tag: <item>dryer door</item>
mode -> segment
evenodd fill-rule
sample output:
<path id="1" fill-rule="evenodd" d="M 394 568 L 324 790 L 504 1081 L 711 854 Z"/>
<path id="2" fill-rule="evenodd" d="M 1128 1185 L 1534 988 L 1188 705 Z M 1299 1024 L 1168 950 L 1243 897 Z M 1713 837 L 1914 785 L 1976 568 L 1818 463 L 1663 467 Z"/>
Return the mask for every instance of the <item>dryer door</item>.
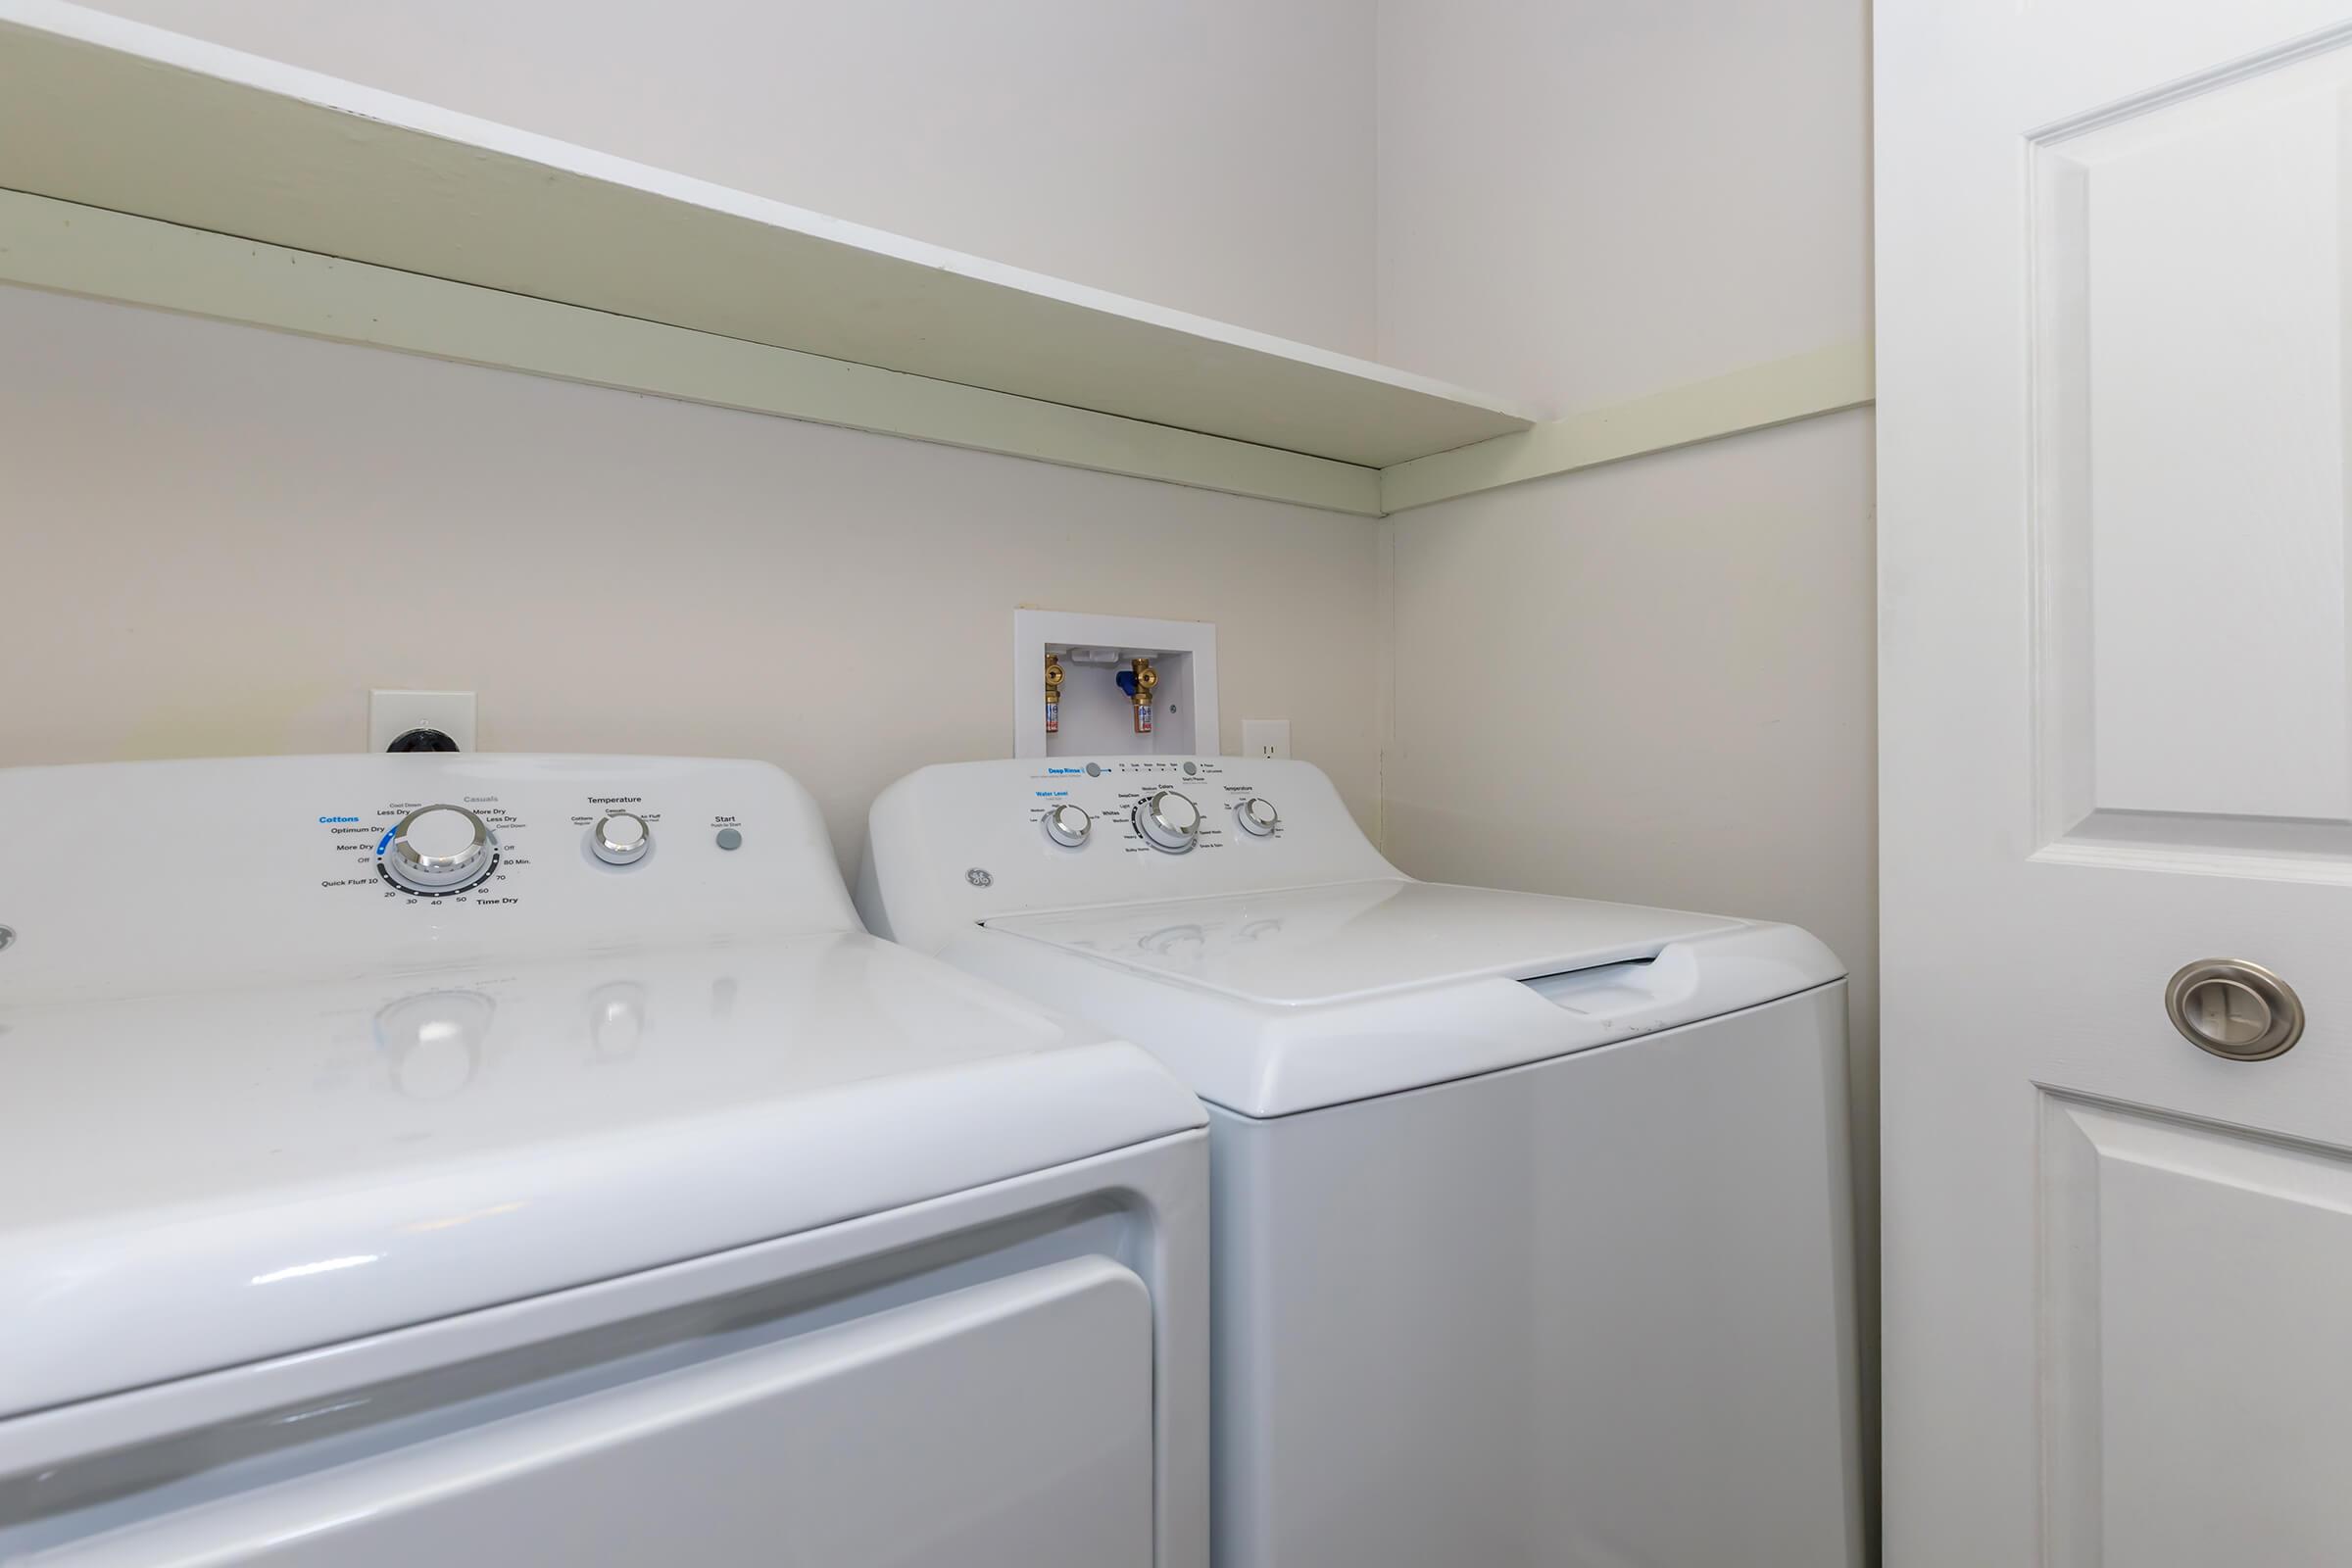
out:
<path id="1" fill-rule="evenodd" d="M 737 1568 L 748 1563 L 839 1568 L 1147 1568 L 1152 1559 L 1152 1319 L 1147 1287 L 1128 1269 L 1098 1256 L 1059 1262 L 491 1422 L 82 1541 L 40 1559 L 74 1568 L 141 1568 L 187 1563 L 305 1568 L 416 1568 L 418 1564 L 561 1563 L 569 1568 Z"/>

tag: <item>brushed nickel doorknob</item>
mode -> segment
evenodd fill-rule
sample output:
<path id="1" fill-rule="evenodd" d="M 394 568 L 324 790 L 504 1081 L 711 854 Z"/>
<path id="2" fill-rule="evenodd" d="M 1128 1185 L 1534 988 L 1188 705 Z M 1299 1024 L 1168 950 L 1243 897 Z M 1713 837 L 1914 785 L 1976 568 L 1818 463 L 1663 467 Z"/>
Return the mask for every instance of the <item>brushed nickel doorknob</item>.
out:
<path id="1" fill-rule="evenodd" d="M 2306 1017 L 2298 996 L 2284 980 L 2260 965 L 2242 960 L 2209 959 L 2190 963 L 2177 972 L 2166 986 L 2166 1013 L 2182 1036 L 2211 1054 L 2237 1061 L 2265 1060 L 2285 1053 L 2301 1039 Z"/>

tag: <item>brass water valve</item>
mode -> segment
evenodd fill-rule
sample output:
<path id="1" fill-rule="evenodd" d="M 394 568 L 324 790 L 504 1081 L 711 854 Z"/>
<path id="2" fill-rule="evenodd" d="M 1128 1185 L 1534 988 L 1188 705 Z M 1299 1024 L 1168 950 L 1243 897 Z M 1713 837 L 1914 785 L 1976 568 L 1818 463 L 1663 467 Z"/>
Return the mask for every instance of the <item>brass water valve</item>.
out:
<path id="1" fill-rule="evenodd" d="M 1152 727 L 1152 692 L 1159 679 L 1149 659 L 1139 657 L 1132 661 L 1133 686 L 1131 700 L 1134 710 L 1134 732 L 1138 734 L 1151 734 Z"/>

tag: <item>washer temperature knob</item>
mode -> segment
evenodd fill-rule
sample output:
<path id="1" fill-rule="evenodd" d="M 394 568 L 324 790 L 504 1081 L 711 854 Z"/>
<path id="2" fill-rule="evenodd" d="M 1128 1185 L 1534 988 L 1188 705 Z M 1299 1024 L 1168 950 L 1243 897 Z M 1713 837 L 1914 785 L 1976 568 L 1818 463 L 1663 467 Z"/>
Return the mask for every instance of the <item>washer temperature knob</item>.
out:
<path id="1" fill-rule="evenodd" d="M 381 860 L 392 880 L 415 891 L 438 893 L 462 888 L 487 874 L 493 859 L 493 837 L 482 818 L 461 806 L 443 804 L 423 807 L 410 812 L 395 826 Z"/>
<path id="2" fill-rule="evenodd" d="M 1172 790 L 1160 790 L 1146 797 L 1134 808 L 1134 822 L 1138 833 L 1155 848 L 1170 853 L 1186 853 L 1197 845 L 1200 822 L 1200 809 L 1190 799 Z"/>
<path id="3" fill-rule="evenodd" d="M 1091 836 L 1092 816 L 1080 807 L 1066 803 L 1053 806 L 1044 813 L 1043 822 L 1045 833 L 1055 844 L 1073 848 L 1082 847 Z"/>
<path id="4" fill-rule="evenodd" d="M 652 846 L 650 826 L 641 816 L 626 812 L 613 812 L 601 817 L 590 832 L 590 849 L 599 860 L 614 865 L 628 865 L 644 858 Z"/>
<path id="5" fill-rule="evenodd" d="M 1262 798 L 1252 797 L 1242 802 L 1236 808 L 1238 823 L 1250 834 L 1260 837 L 1271 835 L 1280 824 L 1279 812 L 1272 803 Z"/>

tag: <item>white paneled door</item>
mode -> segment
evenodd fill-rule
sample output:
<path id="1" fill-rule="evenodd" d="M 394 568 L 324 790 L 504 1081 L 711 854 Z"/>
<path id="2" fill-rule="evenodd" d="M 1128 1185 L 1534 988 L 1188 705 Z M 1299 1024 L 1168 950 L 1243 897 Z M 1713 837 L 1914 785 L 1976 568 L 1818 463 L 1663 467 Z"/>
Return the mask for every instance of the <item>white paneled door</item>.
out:
<path id="1" fill-rule="evenodd" d="M 1883 797 L 1886 1518 L 1889 1568 L 2300 1568 L 2352 1562 L 2352 634 L 2346 542 L 2352 453 L 2352 0 L 1879 0 L 1877 38 Z"/>

